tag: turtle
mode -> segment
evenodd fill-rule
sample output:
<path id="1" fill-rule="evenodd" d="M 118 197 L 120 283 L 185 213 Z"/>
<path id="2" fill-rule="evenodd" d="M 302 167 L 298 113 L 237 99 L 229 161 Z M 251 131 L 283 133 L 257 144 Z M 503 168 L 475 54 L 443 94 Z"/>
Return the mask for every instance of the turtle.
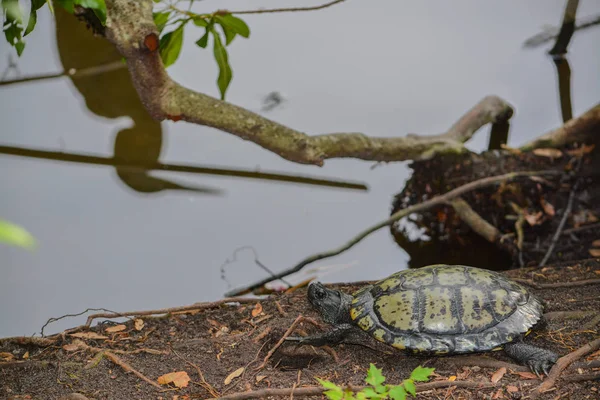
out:
<path id="1" fill-rule="evenodd" d="M 317 335 L 302 337 L 287 337 L 286 341 L 317 346 L 338 344 L 353 336 L 368 334 L 377 340 L 398 349 L 418 354 L 447 355 L 484 352 L 502 350 L 521 364 L 527 365 L 536 375 L 547 374 L 558 358 L 557 354 L 549 350 L 524 343 L 523 338 L 543 321 L 543 303 L 524 287 L 497 272 L 468 266 L 436 264 L 416 269 L 402 270 L 371 285 L 367 285 L 351 295 L 325 287 L 321 282 L 314 281 L 309 284 L 307 294 L 310 304 L 320 313 L 323 320 L 335 327 L 331 330 Z"/>

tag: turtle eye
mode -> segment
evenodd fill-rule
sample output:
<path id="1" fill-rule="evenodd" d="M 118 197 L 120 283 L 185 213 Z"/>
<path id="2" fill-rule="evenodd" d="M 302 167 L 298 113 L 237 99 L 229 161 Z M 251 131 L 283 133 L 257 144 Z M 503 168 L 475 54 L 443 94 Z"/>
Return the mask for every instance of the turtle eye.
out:
<path id="1" fill-rule="evenodd" d="M 320 300 L 321 300 L 327 297 L 327 294 L 325 290 L 321 288 L 318 288 L 315 292 L 315 297 Z"/>

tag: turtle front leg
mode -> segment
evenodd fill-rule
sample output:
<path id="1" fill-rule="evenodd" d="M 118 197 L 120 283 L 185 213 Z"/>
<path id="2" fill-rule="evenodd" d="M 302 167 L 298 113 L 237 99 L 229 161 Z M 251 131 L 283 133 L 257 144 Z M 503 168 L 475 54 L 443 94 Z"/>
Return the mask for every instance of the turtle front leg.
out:
<path id="1" fill-rule="evenodd" d="M 539 378 L 542 372 L 548 375 L 549 371 L 559 358 L 557 354 L 549 350 L 534 346 L 519 341 L 506 344 L 504 347 L 505 352 L 512 358 L 523 364 L 527 365 Z"/>
<path id="2" fill-rule="evenodd" d="M 348 324 L 341 324 L 333 329 L 324 333 L 305 337 L 293 336 L 295 337 L 288 337 L 284 340 L 288 341 L 295 342 L 299 344 L 304 344 L 316 346 L 333 345 L 337 344 L 343 341 L 354 329 L 352 325 Z"/>

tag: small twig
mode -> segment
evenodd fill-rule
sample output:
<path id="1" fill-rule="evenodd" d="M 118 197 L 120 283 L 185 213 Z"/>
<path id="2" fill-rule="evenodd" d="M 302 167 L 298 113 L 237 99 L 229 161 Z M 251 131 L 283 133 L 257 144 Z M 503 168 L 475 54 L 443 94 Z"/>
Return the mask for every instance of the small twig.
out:
<path id="1" fill-rule="evenodd" d="M 542 284 L 544 283 L 536 283 L 532 281 L 527 279 L 515 278 L 510 278 L 516 282 L 528 285 L 536 289 L 542 289 L 563 288 L 576 287 L 580 286 L 595 285 L 600 284 L 600 279 L 593 279 L 573 281 L 568 282 L 552 283 Z"/>
<path id="2" fill-rule="evenodd" d="M 15 84 L 45 80 L 63 77 L 68 77 L 75 79 L 101 74 L 124 68 L 126 68 L 126 64 L 120 60 L 104 64 L 86 68 L 76 69 L 72 68 L 63 72 L 39 75 L 31 76 L 12 80 L 0 81 L 0 86 L 6 86 Z"/>
<path id="3" fill-rule="evenodd" d="M 585 330 L 592 329 L 594 329 L 600 322 L 600 314 L 598 314 L 588 322 L 581 327 Z"/>
<path id="4" fill-rule="evenodd" d="M 270 326 L 266 328 L 256 336 L 253 340 L 254 343 L 258 343 L 259 342 L 263 339 L 272 331 L 272 327 Z"/>
<path id="5" fill-rule="evenodd" d="M 262 364 L 258 366 L 255 370 L 256 371 L 263 369 L 268 361 L 277 349 L 282 345 L 285 340 L 293 331 L 297 325 L 301 322 L 310 319 L 300 315 L 299 315 L 290 326 L 284 334 L 280 339 L 269 351 L 263 360 Z"/>
<path id="6" fill-rule="evenodd" d="M 198 374 L 201 381 L 201 386 L 206 390 L 214 397 L 219 397 L 220 393 L 211 385 L 207 382 L 205 378 L 203 373 L 199 367 L 199 366 L 189 361 L 182 356 L 180 355 L 171 347 L 171 350 L 175 356 L 179 358 L 185 362 L 189 365 L 195 368 Z"/>
<path id="7" fill-rule="evenodd" d="M 436 360 L 438 362 L 456 367 L 469 366 L 467 367 L 476 366 L 484 368 L 495 368 L 493 369 L 505 368 L 509 370 L 520 372 L 529 372 L 530 370 L 528 367 L 490 358 L 485 356 L 456 356 L 458 357 L 440 358 Z"/>
<path id="8" fill-rule="evenodd" d="M 593 341 L 564 356 L 559 359 L 552 368 L 546 380 L 535 389 L 531 394 L 531 399 L 538 397 L 540 394 L 549 390 L 553 387 L 556 381 L 564 370 L 572 363 L 587 354 L 600 349 L 600 338 Z"/>
<path id="9" fill-rule="evenodd" d="M 253 14 L 272 13 L 291 12 L 310 11 L 322 9 L 327 8 L 346 0 L 335 0 L 317 6 L 301 7 L 286 8 L 270 9 L 264 9 L 241 11 L 228 11 L 232 14 Z"/>
<path id="10" fill-rule="evenodd" d="M 57 321 L 70 317 L 75 317 L 80 316 L 90 311 L 102 311 L 114 313 L 114 312 L 105 308 L 88 308 L 78 313 L 72 314 L 66 314 L 59 317 L 53 317 L 49 318 L 45 324 L 41 327 L 40 333 L 43 338 L 44 335 L 44 329 L 50 324 Z"/>
<path id="11" fill-rule="evenodd" d="M 270 389 L 263 389 L 259 390 L 234 393 L 220 398 L 217 400 L 243 400 L 260 398 L 261 399 L 273 396 L 284 396 L 288 397 L 293 392 L 295 396 L 312 396 L 322 394 L 326 389 L 322 387 L 312 386 L 292 389 L 294 388 Z M 496 387 L 499 385 L 489 382 L 457 381 L 435 381 L 416 385 L 416 392 L 421 392 L 453 386 L 461 388 L 472 388 L 483 389 Z M 347 388 L 356 393 L 365 388 L 363 386 L 352 386 Z"/>
<path id="12" fill-rule="evenodd" d="M 474 211 L 466 201 L 460 197 L 456 197 L 455 199 L 449 201 L 448 204 L 453 207 L 454 211 L 465 224 L 466 224 L 475 232 L 491 243 L 494 243 L 500 235 L 500 233 L 497 228 L 481 217 L 478 213 Z"/>
<path id="13" fill-rule="evenodd" d="M 151 385 L 159 389 L 163 389 L 158 383 L 153 381 L 134 368 L 126 362 L 119 357 L 112 351 L 90 346 L 85 343 L 81 340 L 76 340 L 72 343 L 77 345 L 81 349 L 89 351 L 94 354 L 102 353 L 103 355 L 115 364 L 121 367 L 124 371 L 128 373 L 130 372 Z"/>
<path id="14" fill-rule="evenodd" d="M 177 312 L 203 310 L 218 307 L 227 303 L 255 303 L 258 299 L 238 297 L 240 298 L 225 298 L 214 302 L 198 303 L 191 305 L 160 309 L 123 312 L 99 313 L 88 316 L 85 326 L 89 328 L 94 319 L 103 318 L 115 318 L 135 316 L 153 315 L 168 314 Z"/>
<path id="15" fill-rule="evenodd" d="M 284 310 L 280 303 L 276 300 L 274 302 L 278 310 L 278 311 L 282 317 L 286 317 L 287 315 L 287 314 Z"/>
<path id="16" fill-rule="evenodd" d="M 572 188 L 569 197 L 567 205 L 564 211 L 558 227 L 553 237 L 550 245 L 544 257 L 538 266 L 544 266 L 548 260 L 551 256 L 558 241 L 560 237 L 567 219 L 571 212 L 575 195 L 576 190 L 577 191 L 580 181 L 577 181 Z"/>
<path id="17" fill-rule="evenodd" d="M 597 313 L 593 311 L 556 311 L 554 312 L 548 312 L 543 315 L 545 319 L 549 320 L 553 320 L 560 319 L 558 320 L 569 319 L 579 319 L 588 317 Z"/>
<path id="18" fill-rule="evenodd" d="M 372 233 L 401 219 L 411 214 L 425 210 L 438 205 L 444 204 L 457 197 L 476 189 L 488 186 L 520 177 L 524 177 L 540 175 L 556 175 L 561 173 L 553 170 L 545 170 L 541 171 L 530 171 L 516 172 L 495 176 L 479 179 L 458 187 L 442 195 L 438 195 L 422 203 L 411 206 L 398 211 L 385 220 L 378 223 L 365 230 L 340 247 L 332 250 L 310 256 L 305 259 L 293 267 L 280 272 L 271 277 L 259 281 L 242 288 L 236 289 L 225 294 L 229 296 L 247 293 L 275 279 L 279 279 L 299 271 L 305 266 L 313 262 L 323 259 L 335 256 L 351 248 Z"/>

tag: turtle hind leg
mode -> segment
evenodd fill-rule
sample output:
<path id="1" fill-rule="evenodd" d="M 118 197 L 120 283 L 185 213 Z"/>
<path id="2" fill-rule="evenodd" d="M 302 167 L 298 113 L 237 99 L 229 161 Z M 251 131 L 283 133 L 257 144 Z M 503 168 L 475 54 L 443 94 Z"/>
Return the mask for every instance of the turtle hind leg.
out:
<path id="1" fill-rule="evenodd" d="M 542 372 L 547 375 L 552 367 L 559 358 L 557 354 L 549 350 L 524 343 L 520 341 L 509 343 L 504 346 L 504 351 L 512 358 L 523 364 L 527 365 L 539 378 Z"/>
<path id="2" fill-rule="evenodd" d="M 286 338 L 285 341 L 295 342 L 299 344 L 304 344 L 316 346 L 333 345 L 337 344 L 343 341 L 354 329 L 352 325 L 348 324 L 342 324 L 327 332 L 315 335 L 304 337 L 291 336 Z"/>

